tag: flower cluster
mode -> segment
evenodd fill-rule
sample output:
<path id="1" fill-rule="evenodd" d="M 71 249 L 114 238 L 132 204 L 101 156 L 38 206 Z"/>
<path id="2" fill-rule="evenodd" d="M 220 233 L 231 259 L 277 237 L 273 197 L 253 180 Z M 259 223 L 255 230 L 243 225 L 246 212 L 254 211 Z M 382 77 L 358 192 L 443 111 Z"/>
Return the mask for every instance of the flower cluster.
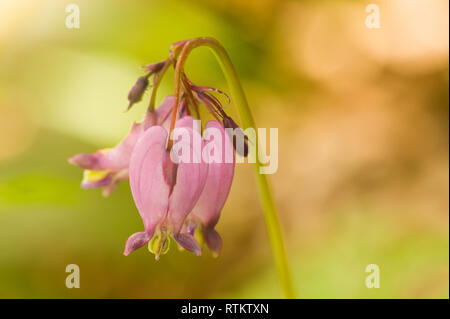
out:
<path id="1" fill-rule="evenodd" d="M 150 251 L 159 259 L 160 255 L 167 252 L 171 237 L 180 247 L 201 256 L 203 242 L 215 256 L 221 251 L 222 239 L 215 229 L 232 184 L 235 163 L 233 147 L 240 137 L 247 146 L 247 138 L 234 121 L 225 112 L 220 101 L 213 93 L 226 94 L 216 89 L 194 85 L 183 72 L 181 78 L 181 96 L 166 96 L 158 108 L 153 108 L 154 95 L 167 68 L 172 65 L 176 66 L 177 56 L 185 43 L 181 42 L 176 44 L 168 59 L 145 67 L 147 73 L 138 79 L 130 91 L 128 97 L 129 102 L 128 109 L 141 100 L 149 85 L 149 79 L 153 76 L 153 88 L 150 105 L 143 120 L 139 123 L 134 123 L 128 135 L 114 148 L 100 150 L 90 154 L 78 154 L 70 158 L 69 162 L 83 169 L 84 175 L 81 186 L 85 188 L 101 187 L 105 196 L 109 196 L 121 181 L 129 179 L 132 195 L 144 225 L 144 231 L 131 234 L 126 243 L 124 253 L 126 255 L 147 244 Z M 203 129 L 214 128 L 218 134 L 202 137 L 201 130 L 195 129 L 194 121 L 200 118 L 199 106 L 203 105 L 215 119 L 208 122 Z M 189 153 L 189 160 L 181 160 L 180 147 L 175 148 L 173 137 L 176 129 L 183 129 L 188 138 L 180 141 L 182 151 Z M 239 132 L 231 137 L 228 129 L 233 129 Z M 232 156 L 231 161 L 224 158 L 231 152 Z M 193 141 L 200 141 L 200 147 L 196 147 Z M 245 156 L 247 152 L 245 148 L 239 152 Z"/>

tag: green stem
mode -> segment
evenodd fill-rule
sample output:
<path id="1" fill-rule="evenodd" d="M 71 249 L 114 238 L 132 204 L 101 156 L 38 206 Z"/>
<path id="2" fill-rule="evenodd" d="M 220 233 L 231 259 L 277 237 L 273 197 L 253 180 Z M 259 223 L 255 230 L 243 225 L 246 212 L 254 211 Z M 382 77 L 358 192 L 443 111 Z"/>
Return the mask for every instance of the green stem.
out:
<path id="1" fill-rule="evenodd" d="M 158 73 L 154 75 L 153 81 L 153 86 L 148 107 L 148 111 L 154 111 L 155 107 L 156 95 L 157 92 L 162 79 L 170 66 L 174 61 L 180 49 L 180 47 L 176 47 L 170 54 L 163 67 Z"/>
<path id="2" fill-rule="evenodd" d="M 257 155 L 255 168 L 256 172 L 259 190 L 261 195 L 266 227 L 277 270 L 286 299 L 287 298 L 295 298 L 294 291 L 285 249 L 281 228 L 269 184 L 266 175 L 260 173 L 261 163 Z M 218 60 L 229 86 L 233 100 L 238 109 L 243 128 L 251 127 L 256 128 L 254 120 L 243 90 L 236 72 L 228 55 L 220 43 L 214 39 L 210 38 L 198 38 L 189 40 L 185 43 L 177 63 L 176 74 L 182 70 L 187 57 L 190 51 L 199 46 L 208 46 L 213 52 Z M 256 140 L 256 154 L 258 154 L 259 143 Z"/>

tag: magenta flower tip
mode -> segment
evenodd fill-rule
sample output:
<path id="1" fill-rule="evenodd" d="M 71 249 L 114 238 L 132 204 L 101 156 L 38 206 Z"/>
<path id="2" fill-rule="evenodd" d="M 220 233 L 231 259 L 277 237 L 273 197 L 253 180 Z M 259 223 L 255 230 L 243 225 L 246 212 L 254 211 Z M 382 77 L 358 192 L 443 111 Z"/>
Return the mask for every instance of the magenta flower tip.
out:
<path id="1" fill-rule="evenodd" d="M 125 249 L 123 253 L 126 257 L 127 256 L 132 252 L 137 249 L 140 248 L 149 242 L 150 238 L 150 236 L 145 232 L 139 232 L 134 234 L 129 237 L 126 243 Z"/>

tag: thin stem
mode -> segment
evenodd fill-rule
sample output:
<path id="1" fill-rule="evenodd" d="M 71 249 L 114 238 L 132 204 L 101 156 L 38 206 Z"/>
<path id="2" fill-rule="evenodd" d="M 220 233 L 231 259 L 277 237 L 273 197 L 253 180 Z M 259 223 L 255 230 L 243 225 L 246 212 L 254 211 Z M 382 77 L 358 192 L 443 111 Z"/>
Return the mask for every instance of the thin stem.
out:
<path id="1" fill-rule="evenodd" d="M 245 94 L 238 78 L 237 74 L 227 53 L 220 43 L 214 39 L 202 37 L 189 40 L 183 43 L 183 48 L 176 64 L 175 77 L 175 100 L 178 101 L 180 90 L 179 83 L 183 68 L 190 51 L 199 46 L 205 46 L 210 48 L 214 53 L 219 63 L 227 81 L 231 92 L 232 97 L 238 109 L 239 115 L 244 128 L 250 127 L 255 128 L 255 123 L 246 99 Z M 265 175 L 260 173 L 261 163 L 257 155 L 256 165 L 255 165 L 258 184 L 262 202 L 266 227 L 277 270 L 286 299 L 287 298 L 295 298 L 294 290 L 284 244 L 281 228 L 273 198 L 268 181 Z M 256 141 L 256 154 L 258 154 L 259 144 Z"/>
<path id="2" fill-rule="evenodd" d="M 182 83 L 184 92 L 186 93 L 186 95 L 190 102 L 193 106 L 194 110 L 195 110 L 197 119 L 200 119 L 200 116 L 198 104 L 195 98 L 194 97 L 188 82 L 187 82 L 185 73 L 184 75 L 183 73 L 182 79 Z"/>
<path id="3" fill-rule="evenodd" d="M 154 111 L 155 107 L 156 95 L 158 89 L 161 81 L 165 73 L 172 62 L 173 61 L 169 58 L 168 60 L 160 72 L 154 76 L 153 81 L 153 86 L 148 107 L 148 111 Z"/>
<path id="4" fill-rule="evenodd" d="M 163 67 L 154 77 L 153 80 L 153 86 L 148 107 L 148 111 L 153 111 L 155 108 L 156 94 L 162 79 L 170 66 L 175 60 L 177 55 L 180 48 L 181 47 L 176 47 L 170 54 Z"/>

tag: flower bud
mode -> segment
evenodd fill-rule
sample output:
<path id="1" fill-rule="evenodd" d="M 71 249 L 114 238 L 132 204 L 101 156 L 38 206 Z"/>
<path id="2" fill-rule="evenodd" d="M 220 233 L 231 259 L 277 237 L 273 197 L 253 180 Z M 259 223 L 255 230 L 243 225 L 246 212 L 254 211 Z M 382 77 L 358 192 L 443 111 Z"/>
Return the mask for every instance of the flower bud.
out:
<path id="1" fill-rule="evenodd" d="M 248 142 L 248 138 L 240 127 L 236 124 L 232 118 L 228 116 L 224 116 L 222 120 L 223 122 L 223 126 L 228 130 L 226 130 L 229 136 L 232 140 L 233 146 L 236 152 L 242 156 L 246 157 L 248 155 L 249 149 Z M 241 145 L 243 145 L 243 147 L 237 147 Z"/>
<path id="2" fill-rule="evenodd" d="M 166 60 L 163 61 L 146 65 L 144 68 L 145 69 L 149 71 L 152 74 L 160 72 L 166 63 Z"/>
<path id="3" fill-rule="evenodd" d="M 137 103 L 137 102 L 141 101 L 142 98 L 144 93 L 148 86 L 149 82 L 147 76 L 144 76 L 139 78 L 129 92 L 128 96 L 129 104 L 127 110 L 129 110 L 133 104 Z"/>

